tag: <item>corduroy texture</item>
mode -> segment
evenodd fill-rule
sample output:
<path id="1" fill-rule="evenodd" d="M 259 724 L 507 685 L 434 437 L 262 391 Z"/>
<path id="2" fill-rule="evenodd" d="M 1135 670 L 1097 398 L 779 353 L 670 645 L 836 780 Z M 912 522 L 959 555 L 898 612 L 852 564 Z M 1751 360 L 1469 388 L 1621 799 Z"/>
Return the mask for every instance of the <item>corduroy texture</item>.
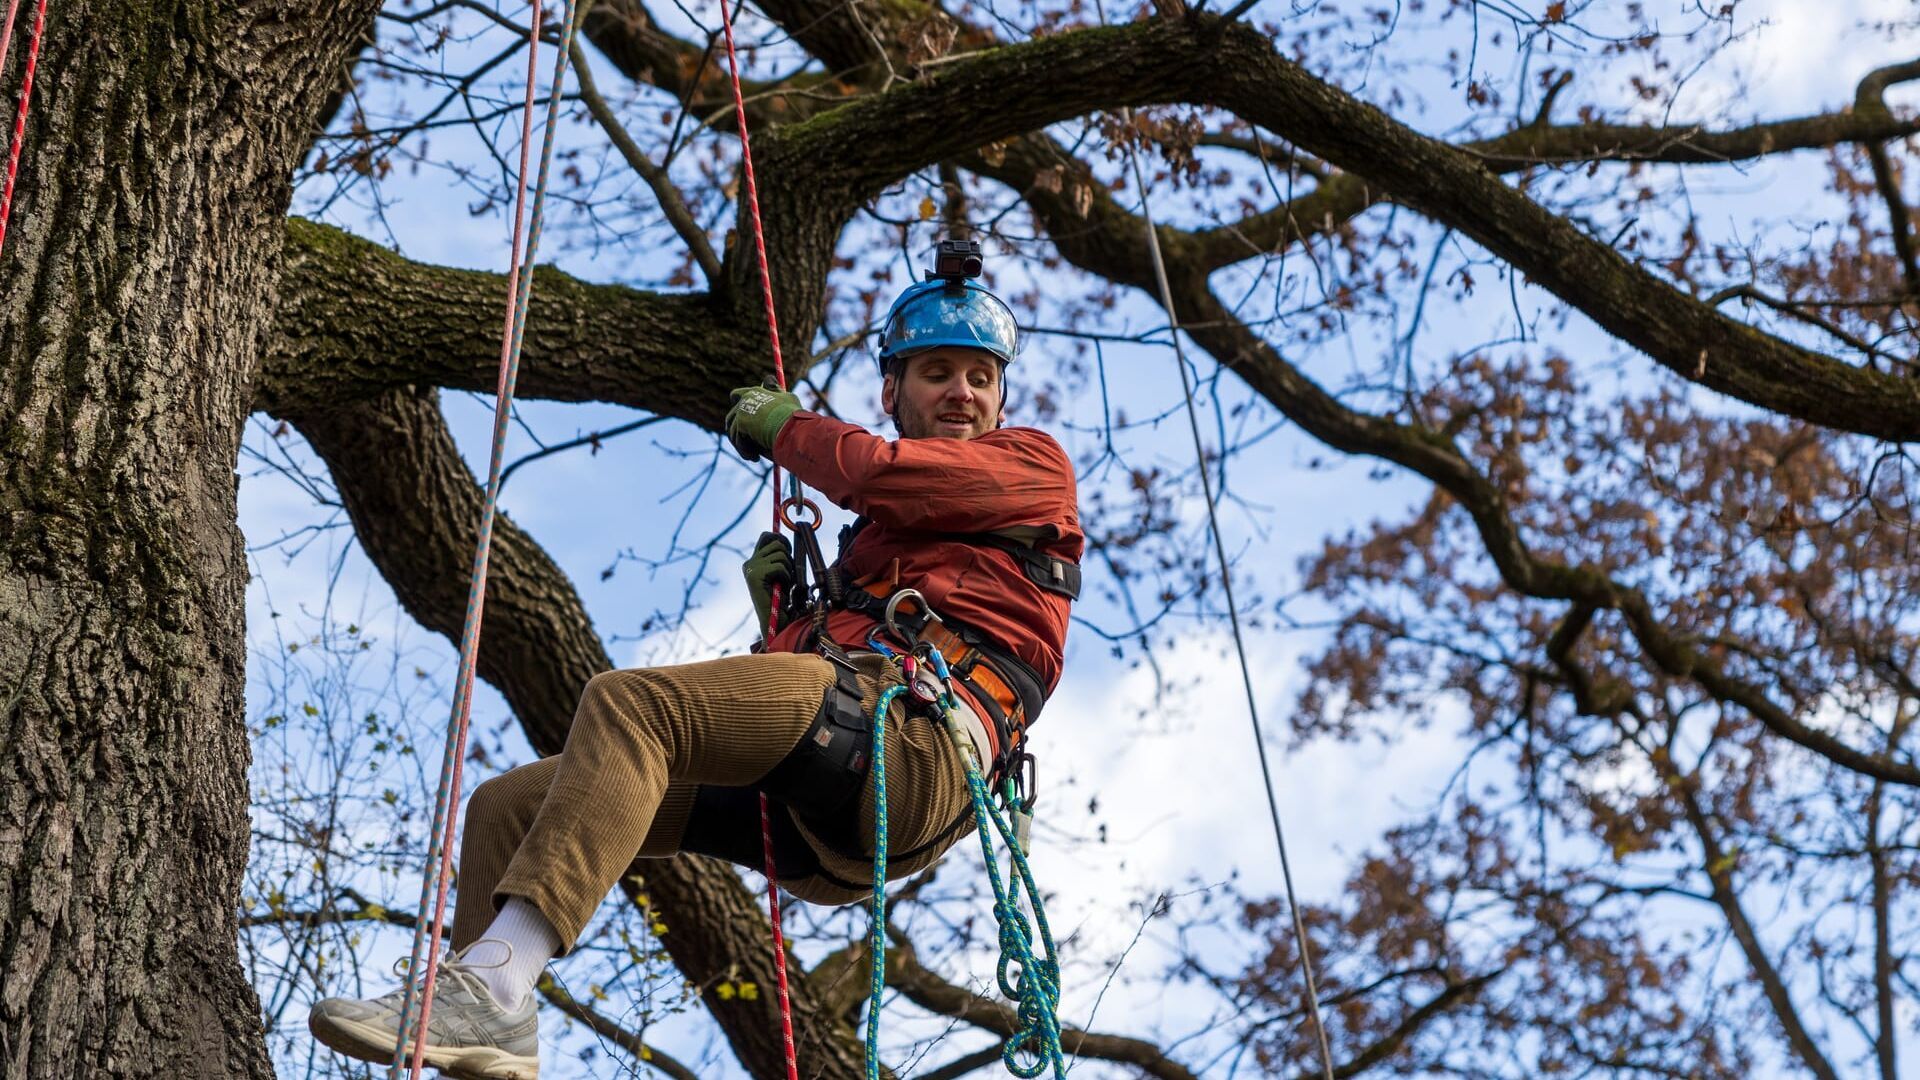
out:
<path id="1" fill-rule="evenodd" d="M 815 718 L 834 675 L 830 663 L 817 655 L 766 652 L 680 666 L 605 672 L 588 683 L 562 753 L 489 780 L 475 790 L 467 809 L 452 944 L 457 950 L 478 939 L 509 896 L 534 903 L 571 949 L 602 899 L 637 858 L 662 858 L 677 853 L 699 784 L 744 787 L 757 783 L 793 749 Z M 894 849 L 904 851 L 929 843 L 963 814 L 969 796 L 959 754 L 936 724 L 906 719 L 896 707 L 887 729 L 889 828 Z M 884 687 L 899 682 L 899 668 L 875 654 L 856 654 L 865 709 L 871 711 Z M 840 904 L 861 900 L 867 893 L 808 877 L 781 882 L 795 895 L 815 903 Z M 854 883 L 871 876 L 870 866 L 834 853 L 802 829 L 828 873 Z M 890 866 L 890 877 L 908 876 L 930 865 L 954 842 L 972 830 L 962 827 L 914 858 Z M 870 852 L 875 795 L 870 777 L 860 803 L 860 831 Z"/>

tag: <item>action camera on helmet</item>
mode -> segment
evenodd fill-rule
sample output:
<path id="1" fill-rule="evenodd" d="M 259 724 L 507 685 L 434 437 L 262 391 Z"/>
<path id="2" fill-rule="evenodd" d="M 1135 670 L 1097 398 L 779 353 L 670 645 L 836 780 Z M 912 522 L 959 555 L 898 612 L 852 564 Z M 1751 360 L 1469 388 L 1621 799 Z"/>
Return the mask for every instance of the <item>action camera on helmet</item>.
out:
<path id="1" fill-rule="evenodd" d="M 932 277 L 952 283 L 979 277 L 983 269 L 982 246 L 977 240 L 941 240 L 937 246 Z"/>

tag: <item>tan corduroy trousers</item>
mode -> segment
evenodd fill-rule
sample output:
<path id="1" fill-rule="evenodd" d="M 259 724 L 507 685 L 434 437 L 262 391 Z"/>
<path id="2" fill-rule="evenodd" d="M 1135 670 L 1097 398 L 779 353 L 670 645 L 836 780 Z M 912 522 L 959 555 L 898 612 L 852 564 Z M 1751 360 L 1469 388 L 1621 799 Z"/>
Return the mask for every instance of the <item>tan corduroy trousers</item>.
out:
<path id="1" fill-rule="evenodd" d="M 612 671 L 594 677 L 585 689 L 562 753 L 491 778 L 474 790 L 466 814 L 451 944 L 460 949 L 479 938 L 507 897 L 520 896 L 538 907 L 570 949 L 610 890 L 639 858 L 665 858 L 679 851 L 701 785 L 742 788 L 754 785 L 788 755 L 812 723 L 834 678 L 831 663 L 817 655 L 773 653 L 745 655 L 674 667 Z M 907 876 L 932 864 L 954 841 L 971 831 L 970 818 L 960 827 L 969 799 L 961 756 L 939 724 L 922 718 L 907 719 L 897 699 L 887 722 L 885 752 L 890 848 L 898 853 L 924 850 L 889 865 L 889 878 Z M 871 864 L 833 851 L 803 828 L 801 833 L 825 872 L 782 882 L 796 897 L 833 905 L 860 900 L 871 890 L 843 884 L 872 881 Z M 865 709 L 870 716 L 884 687 L 899 683 L 899 667 L 875 654 L 855 654 Z M 870 774 L 860 800 L 857 833 L 870 857 L 874 819 L 874 777 Z"/>

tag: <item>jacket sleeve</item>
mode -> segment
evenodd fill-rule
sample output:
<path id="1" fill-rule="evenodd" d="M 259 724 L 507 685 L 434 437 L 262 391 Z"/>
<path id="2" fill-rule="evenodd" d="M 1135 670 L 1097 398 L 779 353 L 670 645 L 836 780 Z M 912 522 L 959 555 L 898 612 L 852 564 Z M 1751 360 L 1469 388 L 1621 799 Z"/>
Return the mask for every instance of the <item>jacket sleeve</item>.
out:
<path id="1" fill-rule="evenodd" d="M 1004 428 L 970 441 L 940 438 L 886 440 L 852 424 L 802 410 L 783 427 L 774 447 L 773 459 L 835 503 L 890 527 L 933 531 L 980 532 L 1019 526 L 1058 526 L 1071 519 L 1076 497 L 1072 464 L 1056 441 L 1036 428 Z"/>

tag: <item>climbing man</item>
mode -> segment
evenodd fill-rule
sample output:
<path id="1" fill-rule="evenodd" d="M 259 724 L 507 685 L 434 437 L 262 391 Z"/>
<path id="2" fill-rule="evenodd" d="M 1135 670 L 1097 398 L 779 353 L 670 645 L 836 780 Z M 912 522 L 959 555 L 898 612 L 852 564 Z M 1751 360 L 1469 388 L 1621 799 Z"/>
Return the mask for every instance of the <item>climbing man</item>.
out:
<path id="1" fill-rule="evenodd" d="M 832 501 L 857 513 L 831 567 L 820 557 L 810 521 L 795 523 L 800 560 L 777 533 L 765 534 L 744 568 L 760 626 L 768 627 L 780 587 L 784 620 L 752 653 L 681 666 L 606 672 L 587 683 L 562 753 L 489 779 L 474 791 L 466 813 L 450 957 L 438 970 L 424 1060 L 452 1077 L 532 1079 L 539 1073 L 534 987 L 547 962 L 571 949 L 604 896 L 639 860 L 692 851 L 762 868 L 760 793 L 773 799 L 772 835 L 780 884 L 797 897 L 822 904 L 849 904 L 871 893 L 875 792 L 869 769 L 873 712 L 883 690 L 908 678 L 892 652 L 930 641 L 952 665 L 959 723 L 990 782 L 1031 775 L 1024 735 L 1058 680 L 1082 545 L 1071 463 L 1054 439 L 1034 428 L 1004 427 L 1005 371 L 1017 353 L 1015 323 L 1008 307 L 978 282 L 978 244 L 942 241 L 933 273 L 897 298 L 881 330 L 882 403 L 898 429 L 897 441 L 804 409 L 793 394 L 756 386 L 734 391 L 725 433 L 747 460 L 768 457 Z M 897 695 L 884 730 L 891 878 L 921 872 L 973 826 L 962 753 L 924 704 L 936 688 L 924 663 L 915 672 L 919 692 Z M 363 1061 L 390 1062 L 397 1039 L 404 991 L 369 1000 L 324 999 L 311 1010 L 310 1030 L 326 1046 Z"/>

